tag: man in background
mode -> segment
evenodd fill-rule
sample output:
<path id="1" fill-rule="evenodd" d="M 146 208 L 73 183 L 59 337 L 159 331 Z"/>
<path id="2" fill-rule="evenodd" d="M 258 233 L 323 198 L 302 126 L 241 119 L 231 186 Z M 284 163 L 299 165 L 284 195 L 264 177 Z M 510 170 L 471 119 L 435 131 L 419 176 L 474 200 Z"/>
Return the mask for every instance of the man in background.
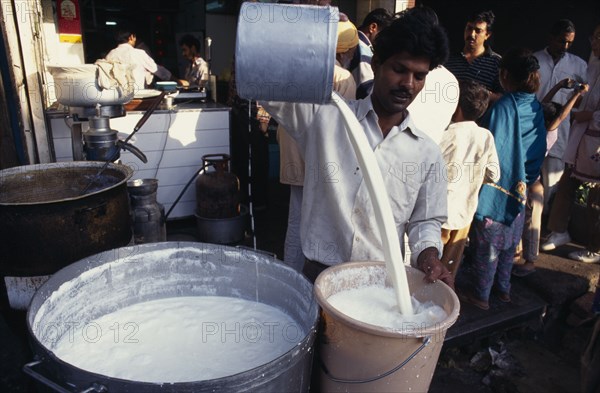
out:
<path id="1" fill-rule="evenodd" d="M 492 11 L 484 11 L 475 14 L 468 18 L 464 31 L 464 40 L 465 44 L 461 53 L 450 56 L 445 65 L 447 69 L 455 75 L 458 80 L 471 79 L 485 86 L 491 93 L 490 100 L 493 104 L 502 94 L 502 89 L 499 82 L 499 64 L 502 57 L 492 50 L 488 41 L 492 35 L 495 16 Z"/>
<path id="2" fill-rule="evenodd" d="M 180 38 L 179 44 L 182 51 L 182 55 L 188 62 L 185 72 L 184 78 L 179 80 L 180 84 L 185 87 L 204 89 L 209 79 L 209 69 L 208 64 L 200 55 L 200 41 L 192 35 L 187 34 Z"/>
<path id="3" fill-rule="evenodd" d="M 541 103 L 548 92 L 562 80 L 569 78 L 581 82 L 586 78 L 587 66 L 586 62 L 579 57 L 567 52 L 575 38 L 575 26 L 570 20 L 562 19 L 557 21 L 552 25 L 548 39 L 548 44 L 545 48 L 534 53 L 540 65 L 540 88 L 536 94 Z M 544 210 L 549 211 L 549 201 L 556 190 L 556 186 L 564 170 L 563 154 L 569 138 L 570 120 L 568 115 L 565 120 L 559 124 L 557 135 L 557 140 L 549 151 L 542 167 L 542 183 L 544 187 Z M 573 88 L 562 88 L 552 97 L 552 101 L 562 105 L 566 104 L 573 92 Z"/>
<path id="4" fill-rule="evenodd" d="M 352 60 L 347 68 L 351 71 L 357 86 L 357 90 L 356 94 L 357 98 L 364 98 L 369 94 L 373 81 L 373 72 L 371 66 L 371 59 L 373 55 L 373 49 L 372 44 L 379 32 L 389 25 L 394 18 L 385 8 L 378 8 L 371 11 L 364 19 L 358 30 L 359 41 L 358 50 L 354 52 Z"/>
<path id="5" fill-rule="evenodd" d="M 116 38 L 118 45 L 107 54 L 105 59 L 110 62 L 117 62 L 125 64 L 130 64 L 134 67 L 132 72 L 136 90 L 144 89 L 152 83 L 154 76 L 164 80 L 169 80 L 172 76 L 170 72 L 165 68 L 156 64 L 155 62 L 144 50 L 135 48 L 137 37 L 130 29 L 125 30 L 121 30 L 117 33 Z"/>

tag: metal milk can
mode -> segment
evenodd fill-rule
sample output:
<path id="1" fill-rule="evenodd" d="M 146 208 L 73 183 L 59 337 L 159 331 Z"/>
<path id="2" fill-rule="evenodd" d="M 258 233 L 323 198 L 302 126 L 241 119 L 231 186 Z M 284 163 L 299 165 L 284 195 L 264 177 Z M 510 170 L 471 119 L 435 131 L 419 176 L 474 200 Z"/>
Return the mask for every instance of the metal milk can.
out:
<path id="1" fill-rule="evenodd" d="M 202 157 L 205 170 L 197 177 L 196 184 L 197 216 L 204 218 L 219 219 L 235 217 L 239 215 L 240 211 L 240 186 L 238 177 L 229 171 L 229 166 L 230 156 L 226 154 L 209 154 Z"/>
<path id="2" fill-rule="evenodd" d="M 166 227 L 164 206 L 157 202 L 158 179 L 138 179 L 127 182 L 127 188 L 129 193 L 132 211 L 134 219 L 134 239 L 136 244 L 159 242 L 166 241 Z"/>

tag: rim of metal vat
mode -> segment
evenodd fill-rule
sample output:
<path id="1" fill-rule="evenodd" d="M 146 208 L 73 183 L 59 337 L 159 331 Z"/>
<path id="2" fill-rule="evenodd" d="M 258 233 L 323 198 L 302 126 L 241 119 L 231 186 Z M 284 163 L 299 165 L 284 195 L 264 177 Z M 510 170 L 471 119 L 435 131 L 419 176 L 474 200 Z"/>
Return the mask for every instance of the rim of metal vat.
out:
<path id="1" fill-rule="evenodd" d="M 275 381 L 282 373 L 274 371 L 274 365 L 282 365 L 287 372 L 303 360 L 301 354 L 308 353 L 312 356 L 318 321 L 319 307 L 310 282 L 299 272 L 268 255 L 259 252 L 229 246 L 195 242 L 163 242 L 124 247 L 103 252 L 83 259 L 60 270 L 41 286 L 33 297 L 27 312 L 27 331 L 37 360 L 25 366 L 24 370 L 27 374 L 59 391 L 67 392 L 73 389 L 92 389 L 89 391 L 135 391 L 129 389 L 138 389 L 149 392 L 209 392 L 224 388 L 230 391 L 245 391 L 255 389 L 261 380 Z M 302 285 L 302 294 L 306 296 L 305 308 L 308 321 L 297 321 L 307 326 L 305 335 L 297 345 L 285 353 L 260 366 L 225 377 L 187 382 L 162 383 L 146 382 L 116 378 L 81 369 L 57 357 L 41 340 L 34 331 L 34 323 L 38 312 L 43 305 L 61 285 L 80 277 L 106 265 L 103 271 L 111 269 L 114 273 L 114 262 L 134 266 L 136 261 L 143 261 L 143 255 L 149 252 L 165 250 L 173 249 L 180 258 L 191 249 L 197 250 L 199 257 L 216 258 L 230 258 L 225 263 L 232 265 L 242 265 L 249 262 L 258 265 L 254 268 L 259 272 L 263 269 L 264 281 L 273 278 L 265 273 L 278 269 L 288 275 Z M 70 382 L 68 390 L 60 385 L 66 381 L 57 382 L 33 369 L 40 365 L 46 373 L 52 373 L 58 370 L 68 370 L 70 375 L 75 373 L 83 387 Z M 267 286 L 257 284 L 256 289 Z M 240 257 L 233 261 L 232 256 Z M 281 285 L 289 286 L 289 282 Z M 243 279 L 248 280 L 247 274 Z"/>

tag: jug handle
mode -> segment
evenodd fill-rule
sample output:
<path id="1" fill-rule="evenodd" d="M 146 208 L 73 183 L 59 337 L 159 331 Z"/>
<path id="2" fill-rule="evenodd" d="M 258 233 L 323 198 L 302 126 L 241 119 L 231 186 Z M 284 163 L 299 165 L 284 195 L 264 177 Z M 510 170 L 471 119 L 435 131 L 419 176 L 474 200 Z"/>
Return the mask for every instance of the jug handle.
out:
<path id="1" fill-rule="evenodd" d="M 425 336 L 423 340 L 422 344 L 410 355 L 402 362 L 394 368 L 375 377 L 359 380 L 348 380 L 334 377 L 330 374 L 320 356 L 318 358 L 322 369 L 325 375 L 330 379 L 335 382 L 349 384 L 360 384 L 373 382 L 384 378 L 394 373 L 399 370 L 403 367 L 422 351 L 425 347 L 429 345 L 431 341 L 432 336 Z"/>
<path id="2" fill-rule="evenodd" d="M 28 363 L 23 366 L 23 372 L 31 377 L 37 381 L 59 393 L 72 393 L 72 389 L 67 389 L 38 372 L 33 368 L 45 362 L 42 360 L 38 360 Z M 79 393 L 104 393 L 109 391 L 105 386 L 95 383 L 93 383 L 90 387 L 84 390 L 79 391 Z"/>

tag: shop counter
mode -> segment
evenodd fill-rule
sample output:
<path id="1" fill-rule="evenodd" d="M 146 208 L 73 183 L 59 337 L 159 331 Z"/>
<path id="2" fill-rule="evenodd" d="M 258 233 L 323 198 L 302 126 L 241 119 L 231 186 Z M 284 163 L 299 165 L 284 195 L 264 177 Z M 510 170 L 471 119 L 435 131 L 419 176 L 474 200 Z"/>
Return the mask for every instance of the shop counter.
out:
<path id="1" fill-rule="evenodd" d="M 148 160 L 145 164 L 128 151 L 121 151 L 120 162 L 130 166 L 135 170 L 132 179 L 157 178 L 159 183 L 158 194 L 158 202 L 163 204 L 167 213 L 192 176 L 201 168 L 203 154 L 230 154 L 230 108 L 217 103 L 186 103 L 175 105 L 171 110 L 157 109 L 129 142 L 137 147 L 147 156 Z M 71 130 L 72 119 L 68 117 L 68 112 L 64 110 L 46 110 L 55 161 L 73 161 Z M 111 118 L 110 127 L 119 132 L 119 139 L 124 140 L 132 131 L 145 112 L 134 110 L 127 111 L 125 117 Z M 169 219 L 193 216 L 196 208 L 195 188 L 193 182 L 170 214 Z M 83 133 L 89 128 L 87 122 L 82 122 Z"/>

